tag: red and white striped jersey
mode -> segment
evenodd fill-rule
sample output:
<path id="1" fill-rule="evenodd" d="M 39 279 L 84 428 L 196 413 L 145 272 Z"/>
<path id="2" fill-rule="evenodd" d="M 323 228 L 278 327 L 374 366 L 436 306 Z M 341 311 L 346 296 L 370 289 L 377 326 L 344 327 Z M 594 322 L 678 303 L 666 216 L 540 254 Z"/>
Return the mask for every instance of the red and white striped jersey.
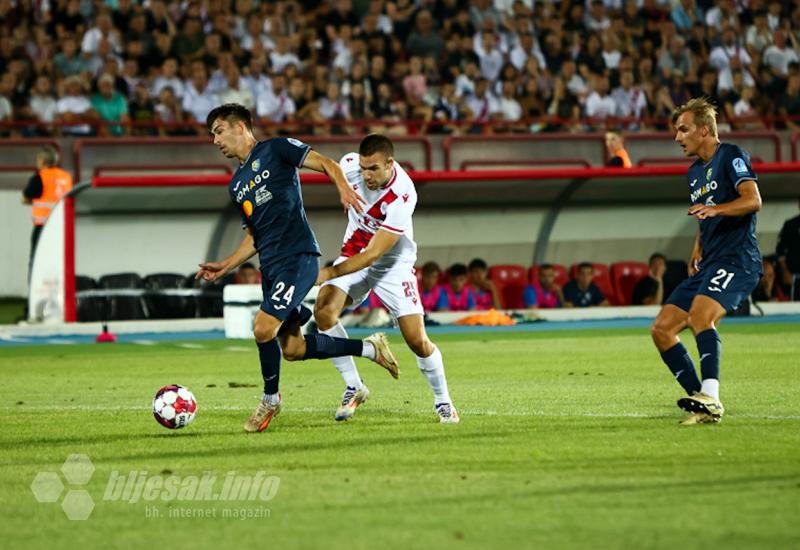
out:
<path id="1" fill-rule="evenodd" d="M 397 234 L 402 236 L 397 243 L 374 264 L 375 267 L 389 267 L 399 262 L 415 264 L 417 249 L 413 234 L 412 216 L 417 202 L 417 195 L 414 184 L 407 173 L 397 162 L 393 162 L 393 173 L 388 183 L 383 188 L 373 191 L 369 189 L 364 182 L 360 170 L 358 153 L 347 153 L 340 161 L 340 165 L 351 187 L 365 200 L 364 213 L 359 215 L 352 207 L 348 211 L 348 224 L 340 256 L 349 257 L 359 253 L 366 248 L 372 237 L 381 229 Z"/>

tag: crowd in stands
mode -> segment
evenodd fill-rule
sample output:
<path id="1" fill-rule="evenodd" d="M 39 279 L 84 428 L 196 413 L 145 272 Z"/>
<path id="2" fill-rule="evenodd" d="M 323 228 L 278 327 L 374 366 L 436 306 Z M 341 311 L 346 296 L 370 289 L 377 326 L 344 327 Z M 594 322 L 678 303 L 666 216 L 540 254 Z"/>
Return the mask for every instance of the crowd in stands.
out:
<path id="1" fill-rule="evenodd" d="M 720 108 L 722 129 L 800 128 L 800 106 L 800 2 L 792 0 L 375 0 L 355 3 L 351 0 L 264 2 L 253 0 L 43 0 L 0 0 L 0 131 L 5 135 L 146 135 L 203 132 L 201 124 L 212 107 L 222 102 L 238 102 L 254 110 L 262 126 L 295 134 L 377 131 L 484 132 L 489 124 L 496 132 L 583 131 L 608 125 L 622 129 L 665 128 L 672 109 L 693 96 L 706 95 Z"/>

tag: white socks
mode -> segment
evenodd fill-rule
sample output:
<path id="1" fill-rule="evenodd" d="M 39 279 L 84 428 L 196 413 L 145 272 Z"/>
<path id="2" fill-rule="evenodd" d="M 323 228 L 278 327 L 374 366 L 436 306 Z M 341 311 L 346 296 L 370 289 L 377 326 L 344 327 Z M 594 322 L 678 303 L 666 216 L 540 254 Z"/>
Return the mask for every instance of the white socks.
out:
<path id="1" fill-rule="evenodd" d="M 718 401 L 719 401 L 719 380 L 710 378 L 708 379 L 704 379 L 702 382 L 701 392 L 712 397 Z"/>
<path id="2" fill-rule="evenodd" d="M 280 395 L 279 393 L 273 394 L 266 394 L 266 392 L 263 396 L 262 400 L 267 403 L 271 405 L 275 405 L 279 403 L 280 399 Z"/>
<path id="3" fill-rule="evenodd" d="M 433 391 L 435 404 L 450 403 L 451 401 L 448 390 L 444 369 L 443 361 L 441 353 L 438 348 L 434 346 L 434 352 L 428 357 L 417 357 L 418 366 L 427 379 Z"/>
<path id="4" fill-rule="evenodd" d="M 350 356 L 332 358 L 332 362 L 336 368 L 341 374 L 347 386 L 359 389 L 363 384 L 358 373 L 354 359 Z M 347 332 L 339 321 L 334 326 L 327 330 L 319 332 L 332 337 L 348 338 Z M 362 356 L 370 358 L 375 356 L 374 346 L 368 342 L 364 342 L 364 350 Z"/>

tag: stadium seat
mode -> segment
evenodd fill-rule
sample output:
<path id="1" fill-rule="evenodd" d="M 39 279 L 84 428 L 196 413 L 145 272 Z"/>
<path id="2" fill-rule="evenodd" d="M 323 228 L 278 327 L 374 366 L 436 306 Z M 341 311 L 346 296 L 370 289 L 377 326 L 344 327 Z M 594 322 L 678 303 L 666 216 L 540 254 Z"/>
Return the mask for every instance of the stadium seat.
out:
<path id="1" fill-rule="evenodd" d="M 632 301 L 634 288 L 639 281 L 648 275 L 649 269 L 647 263 L 637 262 L 617 262 L 610 265 L 610 270 L 611 280 L 616 294 L 618 305 L 631 305 Z"/>
<path id="2" fill-rule="evenodd" d="M 605 296 L 611 305 L 618 305 L 618 300 L 612 284 L 608 264 L 592 263 L 594 274 L 593 281 Z M 575 279 L 577 274 L 579 263 L 576 263 L 571 266 L 570 271 L 571 278 Z"/>
<path id="3" fill-rule="evenodd" d="M 218 281 L 211 283 L 195 278 L 196 273 L 192 273 L 185 278 L 186 287 L 191 288 L 201 289 L 205 291 L 203 295 L 195 298 L 196 309 L 195 313 L 196 317 L 223 317 L 223 305 L 222 291 L 225 285 L 234 283 L 235 278 L 235 274 L 229 274 Z"/>
<path id="4" fill-rule="evenodd" d="M 105 299 L 106 307 L 106 320 L 121 320 L 142 319 L 146 318 L 146 313 L 142 296 L 112 296 Z M 97 283 L 101 289 L 114 290 L 127 290 L 142 289 L 144 285 L 140 276 L 135 273 L 119 273 L 102 276 Z"/>
<path id="5" fill-rule="evenodd" d="M 504 308 L 513 309 L 524 307 L 523 300 L 523 293 L 527 283 L 527 276 L 525 268 L 520 265 L 496 265 L 490 267 L 488 271 L 489 279 L 493 281 L 500 296 L 502 304 Z"/>
<path id="6" fill-rule="evenodd" d="M 191 297 L 177 296 L 154 296 L 145 296 L 145 300 L 150 318 L 159 319 L 182 318 L 190 318 L 195 316 L 195 302 Z M 157 291 L 167 289 L 178 289 L 184 287 L 185 278 L 182 274 L 166 273 L 159 273 L 146 276 L 144 280 L 144 285 L 147 290 Z"/>
<path id="7" fill-rule="evenodd" d="M 78 322 L 94 322 L 102 320 L 103 314 L 104 300 L 96 297 L 77 297 L 77 311 L 76 313 Z M 93 278 L 86 276 L 76 275 L 76 291 L 93 290 L 97 290 L 97 283 Z"/>
<path id="8" fill-rule="evenodd" d="M 554 270 L 555 276 L 554 282 L 561 287 L 568 282 L 569 278 L 566 267 L 560 264 L 551 264 Z M 534 264 L 529 271 L 529 280 L 530 284 L 538 282 L 539 266 Z"/>

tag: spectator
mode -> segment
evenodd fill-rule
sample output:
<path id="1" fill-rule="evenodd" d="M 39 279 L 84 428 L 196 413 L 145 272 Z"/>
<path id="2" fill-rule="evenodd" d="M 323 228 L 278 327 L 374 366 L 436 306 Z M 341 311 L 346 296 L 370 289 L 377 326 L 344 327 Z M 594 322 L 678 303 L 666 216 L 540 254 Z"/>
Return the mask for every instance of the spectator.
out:
<path id="1" fill-rule="evenodd" d="M 101 42 L 107 41 L 113 53 L 118 54 L 123 51 L 122 44 L 122 40 L 119 31 L 113 27 L 112 19 L 108 11 L 103 11 L 97 15 L 95 26 L 86 32 L 83 36 L 81 47 L 83 54 L 91 56 L 97 55 Z"/>
<path id="2" fill-rule="evenodd" d="M 202 22 L 199 17 L 189 16 L 183 20 L 183 28 L 176 36 L 172 44 L 174 55 L 186 65 L 201 54 L 205 43 L 205 38 L 202 27 Z"/>
<path id="3" fill-rule="evenodd" d="M 419 290 L 422 303 L 425 312 L 429 312 L 436 311 L 442 299 L 444 292 L 439 282 L 441 274 L 441 270 L 438 264 L 434 262 L 428 262 L 423 265 L 421 281 Z"/>
<path id="4" fill-rule="evenodd" d="M 249 88 L 251 93 L 256 100 L 263 94 L 268 92 L 272 92 L 272 82 L 265 72 L 266 60 L 264 56 L 252 56 L 245 72 L 246 73 L 242 78 L 243 84 Z"/>
<path id="5" fill-rule="evenodd" d="M 647 276 L 638 281 L 633 290 L 632 301 L 632 305 L 661 305 L 664 300 L 664 285 L 663 278 L 666 271 L 666 260 L 665 256 L 659 253 L 655 253 L 650 256 L 649 263 L 649 272 Z"/>
<path id="6" fill-rule="evenodd" d="M 513 82 L 507 81 L 502 84 L 502 94 L 498 101 L 498 111 L 502 120 L 510 122 L 517 122 L 521 120 L 523 116 L 523 110 L 521 105 L 515 97 L 515 86 Z M 525 131 L 524 125 L 516 124 L 509 124 L 503 128 L 518 131 Z"/>
<path id="7" fill-rule="evenodd" d="M 104 73 L 97 81 L 98 92 L 92 98 L 91 102 L 93 110 L 97 113 L 103 121 L 110 122 L 120 122 L 126 125 L 129 121 L 128 102 L 119 92 L 114 89 L 114 77 L 108 73 Z M 107 135 L 120 136 L 127 132 L 127 126 L 110 125 L 101 127 L 100 134 Z"/>
<path id="8" fill-rule="evenodd" d="M 158 134 L 156 123 L 160 121 L 155 109 L 155 104 L 145 83 L 140 81 L 134 88 L 134 94 L 132 99 L 129 104 L 129 116 L 133 126 L 130 132 L 136 136 L 153 136 Z"/>
<path id="9" fill-rule="evenodd" d="M 494 32 L 488 31 L 484 31 L 481 35 L 482 39 L 480 48 L 476 48 L 476 53 L 479 59 L 480 72 L 483 77 L 491 83 L 495 82 L 498 78 L 504 63 L 504 57 L 497 47 L 497 38 Z"/>
<path id="10" fill-rule="evenodd" d="M 0 80 L 0 123 L 13 121 L 14 115 L 13 108 L 10 100 L 11 92 L 10 87 L 13 87 L 13 81 L 11 73 L 6 73 Z M 8 132 L 2 131 L 0 135 L 7 136 Z"/>
<path id="11" fill-rule="evenodd" d="M 776 252 L 780 274 L 781 283 L 792 300 L 800 300 L 800 284 L 797 283 L 800 278 L 800 215 L 788 220 L 784 223 L 780 232 Z"/>
<path id="12" fill-rule="evenodd" d="M 763 272 L 758 284 L 752 293 L 751 296 L 753 302 L 776 302 L 780 300 L 779 293 L 779 285 L 776 285 L 776 278 L 775 267 L 772 261 L 766 258 L 762 258 Z"/>
<path id="13" fill-rule="evenodd" d="M 372 113 L 369 107 L 369 101 L 368 101 L 364 91 L 364 86 L 362 82 L 356 82 L 351 85 L 350 94 L 348 98 L 349 104 L 349 110 L 352 117 L 357 120 L 373 119 Z"/>
<path id="14" fill-rule="evenodd" d="M 209 112 L 215 107 L 220 104 L 218 96 L 209 90 L 207 72 L 205 66 L 200 62 L 196 62 L 192 64 L 192 75 L 191 79 L 187 85 L 182 100 L 182 108 L 188 115 L 188 119 L 196 123 L 204 123 Z M 197 126 L 197 133 L 204 133 L 205 129 Z"/>
<path id="15" fill-rule="evenodd" d="M 800 74 L 795 74 L 788 77 L 786 90 L 779 98 L 777 104 L 777 113 L 783 117 L 795 117 L 785 119 L 785 126 L 789 129 L 796 131 L 800 131 L 800 119 L 796 118 L 800 116 Z"/>
<path id="16" fill-rule="evenodd" d="M 561 67 L 561 76 L 570 94 L 579 99 L 578 101 L 585 100 L 590 91 L 583 77 L 577 72 L 577 68 L 575 62 L 571 60 L 566 60 Z"/>
<path id="17" fill-rule="evenodd" d="M 646 112 L 647 106 L 647 100 L 645 94 L 639 86 L 635 86 L 633 74 L 631 71 L 623 71 L 620 77 L 620 86 L 614 89 L 611 96 L 615 104 L 614 112 L 616 116 L 626 118 L 632 118 L 637 120 L 627 124 L 628 129 L 638 129 L 639 125 L 639 121 Z"/>
<path id="18" fill-rule="evenodd" d="M 464 264 L 456 263 L 451 266 L 449 270 L 449 280 L 448 284 L 443 286 L 439 302 L 437 306 L 437 310 L 458 311 L 465 311 L 475 309 L 476 305 L 474 293 L 467 284 L 468 280 L 467 272 L 467 268 Z"/>
<path id="19" fill-rule="evenodd" d="M 442 56 L 444 49 L 444 42 L 441 36 L 435 32 L 433 20 L 431 13 L 426 9 L 421 9 L 416 14 L 414 31 L 410 33 L 405 44 L 406 53 L 410 56 L 421 56 L 432 55 L 435 59 L 439 60 Z"/>
<path id="20" fill-rule="evenodd" d="M 605 143 L 609 158 L 605 166 L 614 167 L 631 168 L 632 164 L 628 154 L 624 147 L 624 139 L 620 132 L 615 130 L 605 132 Z"/>
<path id="21" fill-rule="evenodd" d="M 753 54 L 760 54 L 769 46 L 773 43 L 774 36 L 767 23 L 767 16 L 765 11 L 759 10 L 754 13 L 753 20 L 753 24 L 747 28 L 745 42 L 749 52 L 753 57 Z"/>
<path id="22" fill-rule="evenodd" d="M 686 33 L 690 32 L 693 26 L 699 21 L 701 22 L 703 17 L 703 12 L 696 4 L 695 0 L 681 0 L 675 4 L 671 12 L 671 18 L 677 30 L 681 33 Z"/>
<path id="23" fill-rule="evenodd" d="M 465 103 L 470 115 L 470 121 L 475 125 L 470 130 L 471 133 L 479 132 L 483 130 L 482 126 L 477 126 L 488 123 L 490 120 L 497 119 L 501 116 L 497 99 L 490 93 L 488 80 L 480 77 L 476 83 L 475 93 L 467 97 Z"/>
<path id="24" fill-rule="evenodd" d="M 539 269 L 538 277 L 538 281 L 526 287 L 523 294 L 523 301 L 526 308 L 536 307 L 546 309 L 562 307 L 564 300 L 562 289 L 555 282 L 555 270 L 551 264 L 542 264 Z"/>
<path id="25" fill-rule="evenodd" d="M 735 58 L 739 60 L 741 66 L 748 66 L 753 62 L 746 49 L 742 47 L 737 39 L 735 31 L 731 28 L 728 28 L 723 32 L 721 44 L 711 50 L 709 62 L 714 68 L 721 72 L 722 70 L 731 66 L 731 62 Z"/>
<path id="26" fill-rule="evenodd" d="M 34 86 L 31 90 L 31 94 L 26 115 L 40 123 L 50 124 L 55 120 L 56 112 L 56 101 L 53 92 L 50 79 L 45 75 L 39 75 L 36 79 Z M 45 128 L 40 127 L 39 130 L 44 132 Z"/>
<path id="27" fill-rule="evenodd" d="M 604 119 L 608 117 L 612 117 L 616 115 L 617 102 L 609 94 L 609 82 L 607 77 L 603 76 L 596 76 L 594 79 L 594 90 L 587 96 L 585 107 L 585 112 L 587 117 L 597 119 Z"/>
<path id="28" fill-rule="evenodd" d="M 469 263 L 468 270 L 469 285 L 473 292 L 476 306 L 478 310 L 501 309 L 502 305 L 499 294 L 492 280 L 488 278 L 488 267 L 485 261 L 476 257 Z"/>
<path id="29" fill-rule="evenodd" d="M 160 69 L 160 74 L 154 78 L 150 94 L 154 97 L 158 97 L 162 89 L 168 86 L 172 89 L 173 94 L 178 98 L 182 98 L 184 94 L 185 88 L 183 81 L 177 76 L 178 72 L 178 64 L 175 58 L 170 57 L 164 60 Z"/>
<path id="30" fill-rule="evenodd" d="M 56 122 L 70 123 L 61 127 L 62 133 L 65 135 L 78 136 L 92 135 L 92 127 L 87 123 L 95 118 L 91 103 L 84 93 L 81 79 L 75 75 L 66 79 L 63 86 L 64 90 L 62 97 L 56 102 Z"/>
<path id="31" fill-rule="evenodd" d="M 285 77 L 281 74 L 275 74 L 271 80 L 270 90 L 263 93 L 257 99 L 256 111 L 259 118 L 275 123 L 291 121 L 296 110 L 296 106 L 289 95 L 285 85 Z"/>
<path id="32" fill-rule="evenodd" d="M 251 262 L 244 262 L 237 271 L 234 282 L 236 284 L 260 284 L 261 278 L 260 273 Z"/>
<path id="33" fill-rule="evenodd" d="M 159 133 L 162 135 L 183 135 L 187 133 L 178 126 L 184 122 L 185 118 L 181 106 L 181 100 L 175 95 L 173 90 L 170 86 L 166 86 L 160 91 L 155 109 L 158 119 L 162 123 L 159 127 Z"/>
<path id="34" fill-rule="evenodd" d="M 546 66 L 546 61 L 535 38 L 534 34 L 530 32 L 519 34 L 519 41 L 509 53 L 509 60 L 518 70 L 523 71 L 529 57 L 535 57 L 541 66 Z"/>
<path id="35" fill-rule="evenodd" d="M 349 102 L 341 96 L 339 86 L 336 82 L 331 82 L 327 85 L 326 94 L 319 102 L 319 113 L 323 120 L 336 122 L 341 121 L 349 121 L 351 118 L 349 108 Z M 343 134 L 345 129 L 342 125 L 338 124 L 332 127 L 333 133 Z"/>
<path id="36" fill-rule="evenodd" d="M 749 86 L 742 88 L 742 94 L 732 107 L 735 129 L 752 131 L 761 130 L 765 128 L 763 123 L 759 119 L 759 113 L 753 104 L 753 100 L 755 96 L 755 88 Z"/>
<path id="37" fill-rule="evenodd" d="M 611 23 L 605 12 L 605 6 L 602 0 L 592 0 L 589 11 L 584 15 L 584 26 L 591 32 L 599 32 L 607 30 Z"/>
<path id="38" fill-rule="evenodd" d="M 427 83 L 426 78 L 422 71 L 423 66 L 421 57 L 414 56 L 409 59 L 409 71 L 402 81 L 402 87 L 404 91 L 406 100 L 409 105 L 416 106 L 421 105 L 427 94 Z"/>
<path id="39" fill-rule="evenodd" d="M 577 275 L 576 279 L 568 282 L 563 289 L 564 307 L 582 307 L 607 306 L 610 304 L 600 289 L 593 283 L 594 271 L 593 264 L 586 262 L 582 262 L 578 267 Z"/>
<path id="40" fill-rule="evenodd" d="M 692 69 L 692 64 L 689 52 L 686 47 L 686 42 L 684 38 L 678 35 L 670 37 L 669 48 L 664 49 L 659 57 L 657 66 L 662 80 L 667 81 L 677 72 L 685 76 L 689 74 Z"/>
<path id="41" fill-rule="evenodd" d="M 61 43 L 61 51 L 54 56 L 53 62 L 57 75 L 61 77 L 66 77 L 80 74 L 88 69 L 88 62 L 78 51 L 76 40 L 72 35 L 68 35 Z"/>
<path id="42" fill-rule="evenodd" d="M 481 78 L 479 69 L 477 63 L 471 61 L 467 61 L 464 66 L 464 70 L 457 77 L 455 81 L 455 92 L 457 97 L 467 97 L 474 95 L 477 82 Z"/>
<path id="43" fill-rule="evenodd" d="M 774 32 L 774 43 L 765 49 L 763 55 L 763 62 L 770 67 L 774 76 L 784 79 L 788 76 L 790 63 L 800 63 L 800 58 L 796 49 L 787 44 L 786 33 L 780 29 Z M 791 35 L 793 43 L 797 40 Z"/>
<path id="44" fill-rule="evenodd" d="M 432 131 L 439 133 L 458 133 L 460 127 L 455 123 L 462 119 L 461 112 L 462 108 L 460 99 L 456 96 L 454 83 L 451 81 L 446 81 L 442 84 L 440 96 L 433 110 L 433 117 L 437 124 Z"/>
<path id="45" fill-rule="evenodd" d="M 249 87 L 243 83 L 238 67 L 234 64 L 230 64 L 225 70 L 226 82 L 226 86 L 218 94 L 220 103 L 224 104 L 229 103 L 236 103 L 242 105 L 251 110 L 255 107 L 256 102 Z"/>
<path id="46" fill-rule="evenodd" d="M 269 55 L 270 62 L 272 69 L 275 73 L 281 73 L 289 65 L 293 65 L 299 69 L 303 68 L 303 64 L 295 52 L 290 49 L 290 38 L 285 36 L 276 37 L 276 44 L 275 48 Z"/>

